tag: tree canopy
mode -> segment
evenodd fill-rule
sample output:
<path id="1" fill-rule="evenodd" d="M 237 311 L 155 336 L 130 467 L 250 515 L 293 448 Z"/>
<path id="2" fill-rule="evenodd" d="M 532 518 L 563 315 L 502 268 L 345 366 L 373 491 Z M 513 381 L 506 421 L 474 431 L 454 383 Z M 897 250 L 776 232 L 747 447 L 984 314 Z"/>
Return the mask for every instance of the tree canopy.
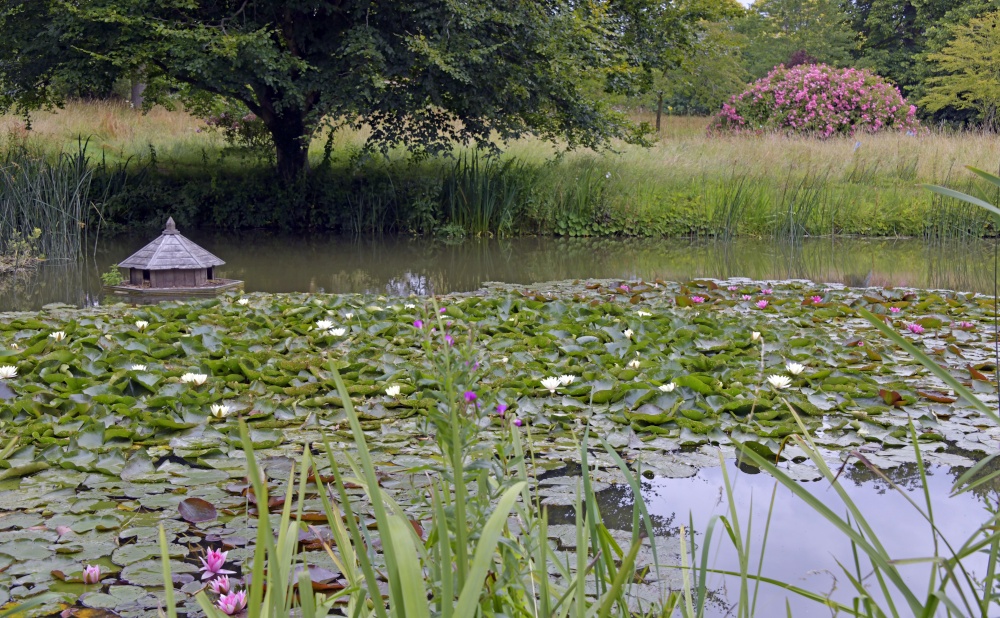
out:
<path id="1" fill-rule="evenodd" d="M 710 1 L 658 2 L 651 0 L 412 0 L 405 2 L 375 2 L 371 0 L 0 0 L 0 27 L 6 36 L 0 42 L 0 107 L 29 110 L 59 103 L 69 84 L 79 90 L 117 74 L 138 72 L 149 85 L 145 93 L 148 105 L 179 96 L 191 98 L 214 96 L 241 103 L 265 124 L 275 144 L 278 168 L 284 178 L 293 178 L 308 167 L 308 139 L 325 124 L 371 127 L 370 145 L 384 150 L 401 144 L 419 152 L 447 150 L 456 142 L 486 145 L 531 133 L 572 146 L 601 146 L 613 138 L 636 138 L 635 126 L 600 102 L 582 95 L 578 85 L 587 77 L 601 75 L 610 89 L 641 88 L 655 67 L 677 61 L 695 31 L 695 24 L 712 11 Z"/>

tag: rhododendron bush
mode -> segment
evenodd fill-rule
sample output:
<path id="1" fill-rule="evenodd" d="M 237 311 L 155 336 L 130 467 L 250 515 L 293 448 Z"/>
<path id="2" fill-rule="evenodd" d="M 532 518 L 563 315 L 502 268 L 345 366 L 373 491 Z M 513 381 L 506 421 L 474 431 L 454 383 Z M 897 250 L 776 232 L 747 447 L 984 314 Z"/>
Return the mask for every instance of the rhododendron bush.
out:
<path id="1" fill-rule="evenodd" d="M 915 131 L 919 126 L 915 106 L 907 104 L 898 89 L 868 70 L 840 69 L 821 64 L 810 64 L 788 68 L 779 66 L 726 103 L 710 125 L 710 131 L 727 132 L 751 132 L 784 131 L 817 135 L 823 137 L 886 130 Z"/>

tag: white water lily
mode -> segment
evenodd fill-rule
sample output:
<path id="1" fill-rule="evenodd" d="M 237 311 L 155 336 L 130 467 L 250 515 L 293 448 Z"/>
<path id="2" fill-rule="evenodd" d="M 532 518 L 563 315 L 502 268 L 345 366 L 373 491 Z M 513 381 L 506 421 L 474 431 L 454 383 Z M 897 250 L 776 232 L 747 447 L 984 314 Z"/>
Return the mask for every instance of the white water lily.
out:
<path id="1" fill-rule="evenodd" d="M 16 366 L 9 365 L 0 366 L 0 379 L 11 379 L 17 377 L 17 370 Z"/>
<path id="2" fill-rule="evenodd" d="M 505 356 L 500 359 L 501 361 L 501 363 L 506 364 L 508 363 L 508 357 Z"/>
<path id="3" fill-rule="evenodd" d="M 560 377 L 551 376 L 543 379 L 541 381 L 542 386 L 549 390 L 553 395 L 557 388 L 562 385 L 562 381 Z"/>
<path id="4" fill-rule="evenodd" d="M 637 313 L 638 317 L 650 317 L 652 314 L 649 312 L 641 310 L 637 311 Z"/>
<path id="5" fill-rule="evenodd" d="M 673 382 L 669 382 L 658 387 L 660 391 L 667 393 L 671 392 L 675 390 L 676 386 Z"/>
<path id="6" fill-rule="evenodd" d="M 224 404 L 213 404 L 210 406 L 211 412 L 213 417 L 218 418 L 225 418 L 230 413 L 230 409 L 228 405 Z"/>
<path id="7" fill-rule="evenodd" d="M 20 350 L 20 349 L 19 345 L 15 343 L 11 343 L 11 348 L 14 350 Z"/>
<path id="8" fill-rule="evenodd" d="M 787 387 L 791 385 L 791 379 L 787 376 L 774 374 L 767 377 L 767 381 L 770 385 L 776 389 L 782 389 Z"/>
<path id="9" fill-rule="evenodd" d="M 186 373 L 181 376 L 181 381 L 185 383 L 191 383 L 197 386 L 204 384 L 207 380 L 208 375 L 204 374 Z"/>
<path id="10" fill-rule="evenodd" d="M 628 367 L 634 369 L 639 369 L 641 365 L 639 359 L 634 359 L 628 363 Z"/>
<path id="11" fill-rule="evenodd" d="M 407 309 L 413 309 L 416 307 L 415 304 L 411 303 L 407 303 L 403 306 Z"/>
<path id="12" fill-rule="evenodd" d="M 334 323 L 329 320 L 321 320 L 316 322 L 316 327 L 317 329 L 326 331 L 332 328 Z"/>
<path id="13" fill-rule="evenodd" d="M 144 364 L 134 364 L 130 366 L 130 370 L 139 372 L 140 371 L 146 371 L 148 367 Z"/>
<path id="14" fill-rule="evenodd" d="M 758 341 L 761 337 L 761 333 L 756 331 L 753 331 L 751 335 L 751 340 L 754 342 Z"/>
<path id="15" fill-rule="evenodd" d="M 793 362 L 787 362 L 786 365 L 786 369 L 791 375 L 796 376 L 800 374 L 804 371 L 805 367 L 804 365 L 799 363 Z"/>
<path id="16" fill-rule="evenodd" d="M 570 374 L 559 375 L 559 381 L 561 385 L 566 386 L 572 384 L 575 380 L 577 376 Z"/>
<path id="17" fill-rule="evenodd" d="M 49 339 L 50 338 L 56 341 L 63 341 L 66 337 L 66 333 L 63 331 L 55 331 L 49 335 Z"/>
<path id="18" fill-rule="evenodd" d="M 385 391 L 386 395 L 393 397 L 397 397 L 401 391 L 401 387 L 398 385 L 393 385 L 386 388 Z"/>
<path id="19" fill-rule="evenodd" d="M 346 333 L 346 329 L 342 327 L 330 329 L 327 334 L 331 336 L 340 337 Z"/>
<path id="20" fill-rule="evenodd" d="M 139 320 L 135 322 L 135 326 L 137 330 L 141 332 L 145 330 L 149 325 L 149 322 L 144 320 Z"/>
<path id="21" fill-rule="evenodd" d="M 634 333 L 632 329 L 626 329 L 623 333 L 626 338 L 631 339 Z"/>
<path id="22" fill-rule="evenodd" d="M 353 318 L 355 313 L 349 312 L 344 315 L 345 320 L 346 319 L 349 320 Z"/>
<path id="23" fill-rule="evenodd" d="M 245 298 L 240 298 L 237 302 L 239 305 L 244 306 L 248 305 L 250 301 L 248 300 L 250 299 L 243 297 Z"/>

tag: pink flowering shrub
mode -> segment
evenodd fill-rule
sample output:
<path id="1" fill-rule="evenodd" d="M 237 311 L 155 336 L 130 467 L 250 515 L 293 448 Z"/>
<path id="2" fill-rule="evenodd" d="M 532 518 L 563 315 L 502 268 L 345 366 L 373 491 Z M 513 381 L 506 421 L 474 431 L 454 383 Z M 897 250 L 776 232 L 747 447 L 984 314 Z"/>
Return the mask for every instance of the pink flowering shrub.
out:
<path id="1" fill-rule="evenodd" d="M 840 69 L 821 64 L 804 64 L 790 68 L 780 65 L 725 104 L 709 126 L 711 132 L 758 132 L 777 131 L 809 134 L 825 137 L 886 130 L 917 131 L 916 106 L 908 105 L 898 89 L 870 71 L 850 68 Z"/>

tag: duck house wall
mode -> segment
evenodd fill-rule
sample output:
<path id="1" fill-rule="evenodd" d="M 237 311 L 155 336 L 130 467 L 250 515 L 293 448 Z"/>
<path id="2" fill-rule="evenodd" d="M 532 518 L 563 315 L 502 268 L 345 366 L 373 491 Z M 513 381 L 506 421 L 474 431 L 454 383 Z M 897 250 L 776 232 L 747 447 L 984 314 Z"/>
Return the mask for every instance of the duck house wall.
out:
<path id="1" fill-rule="evenodd" d="M 173 270 L 151 271 L 150 287 L 155 288 L 163 288 L 196 287 L 202 285 L 207 281 L 207 269 L 186 270 L 172 269 Z"/>

